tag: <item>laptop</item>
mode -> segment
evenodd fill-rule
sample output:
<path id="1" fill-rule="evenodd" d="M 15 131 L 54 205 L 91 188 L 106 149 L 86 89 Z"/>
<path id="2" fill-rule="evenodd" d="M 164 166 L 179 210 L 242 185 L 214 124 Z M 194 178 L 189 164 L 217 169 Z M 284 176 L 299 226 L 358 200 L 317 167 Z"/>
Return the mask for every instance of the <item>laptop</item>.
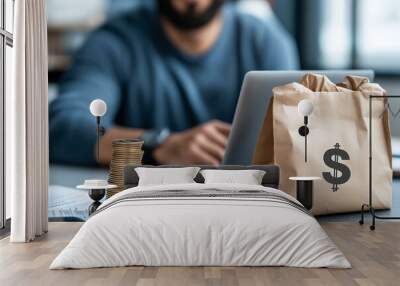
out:
<path id="1" fill-rule="evenodd" d="M 272 96 L 272 91 L 273 87 L 299 81 L 306 73 L 314 73 L 326 75 L 333 83 L 342 82 L 346 75 L 353 75 L 367 77 L 373 82 L 375 73 L 371 70 L 339 70 L 319 71 L 315 71 L 251 71 L 246 74 L 243 82 L 240 95 L 236 109 L 227 147 L 225 153 L 223 164 L 228 165 L 251 165 L 253 156 L 259 136 L 264 120 L 269 101 Z"/>

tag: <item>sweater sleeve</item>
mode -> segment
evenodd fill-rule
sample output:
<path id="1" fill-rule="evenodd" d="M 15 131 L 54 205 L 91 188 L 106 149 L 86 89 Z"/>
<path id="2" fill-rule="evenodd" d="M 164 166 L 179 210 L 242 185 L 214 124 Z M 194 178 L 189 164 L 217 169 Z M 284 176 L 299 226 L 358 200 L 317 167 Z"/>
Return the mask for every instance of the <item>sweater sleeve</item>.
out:
<path id="1" fill-rule="evenodd" d="M 299 57 L 297 47 L 292 37 L 282 26 L 277 19 L 274 18 L 264 23 L 264 29 L 261 29 L 262 35 L 259 39 L 258 44 L 259 42 L 258 48 L 260 52 L 262 61 L 263 69 L 268 70 L 294 70 L 299 69 Z"/>
<path id="2" fill-rule="evenodd" d="M 103 30 L 98 30 L 91 35 L 76 56 L 71 68 L 64 77 L 60 86 L 60 94 L 49 106 L 50 158 L 51 162 L 84 165 L 95 165 L 96 121 L 89 111 L 90 102 L 98 97 L 107 103 L 107 113 L 102 118 L 102 125 L 107 128 L 112 127 L 121 101 L 121 87 L 124 75 L 124 69 L 129 62 L 126 58 L 122 59 L 122 55 L 127 56 L 126 48 L 116 35 L 109 31 Z"/>

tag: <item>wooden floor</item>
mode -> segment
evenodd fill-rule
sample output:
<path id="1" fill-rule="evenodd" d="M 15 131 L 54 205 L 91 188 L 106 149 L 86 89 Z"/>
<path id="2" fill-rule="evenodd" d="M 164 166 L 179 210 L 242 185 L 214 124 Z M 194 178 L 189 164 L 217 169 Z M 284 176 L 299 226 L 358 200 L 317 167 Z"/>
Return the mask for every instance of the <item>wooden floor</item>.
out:
<path id="1" fill-rule="evenodd" d="M 240 285 L 246 286 L 277 285 L 382 285 L 386 286 L 395 285 L 400 285 L 400 223 L 390 222 L 379 222 L 375 232 L 371 232 L 367 225 L 361 226 L 353 222 L 322 223 L 324 228 L 344 253 L 353 265 L 353 269 L 347 270 L 323 269 L 307 269 L 276 267 L 172 267 L 135 267 L 104 269 L 49 271 L 48 267 L 51 262 L 77 231 L 81 225 L 80 223 L 50 223 L 50 230 L 48 234 L 39 240 L 29 244 L 10 244 L 7 238 L 0 241 L 0 286 L 33 285 L 66 285 L 70 286 L 81 285 L 138 285 L 142 286 L 163 285 L 171 286 L 188 285 L 225 285 L 229 286 Z"/>

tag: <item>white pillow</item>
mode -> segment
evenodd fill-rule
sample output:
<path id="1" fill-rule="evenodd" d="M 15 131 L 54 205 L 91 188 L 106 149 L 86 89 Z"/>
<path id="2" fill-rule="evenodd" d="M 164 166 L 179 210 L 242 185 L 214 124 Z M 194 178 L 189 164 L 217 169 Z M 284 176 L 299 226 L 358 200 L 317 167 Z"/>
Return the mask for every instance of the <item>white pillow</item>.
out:
<path id="1" fill-rule="evenodd" d="M 155 185 L 176 184 L 195 183 L 194 179 L 198 173 L 200 169 L 199 167 L 194 167 L 172 168 L 153 168 L 139 167 L 134 169 L 138 175 L 139 179 L 138 185 L 140 186 Z"/>
<path id="2" fill-rule="evenodd" d="M 261 170 L 223 170 L 207 169 L 200 172 L 204 178 L 206 184 L 211 183 L 229 183 L 238 184 L 257 185 L 261 185 L 264 176 L 266 172 Z"/>

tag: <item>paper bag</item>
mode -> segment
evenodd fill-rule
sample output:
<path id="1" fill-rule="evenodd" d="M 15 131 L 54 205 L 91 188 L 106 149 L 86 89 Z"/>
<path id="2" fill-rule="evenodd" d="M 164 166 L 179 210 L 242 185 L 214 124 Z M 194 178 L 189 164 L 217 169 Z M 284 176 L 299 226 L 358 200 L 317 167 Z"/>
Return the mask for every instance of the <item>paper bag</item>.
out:
<path id="1" fill-rule="evenodd" d="M 288 179 L 292 176 L 317 176 L 322 179 L 314 182 L 314 201 L 312 210 L 314 214 L 328 214 L 344 212 L 360 211 L 361 203 L 368 203 L 369 183 L 369 95 L 384 96 L 385 92 L 379 85 L 369 82 L 367 78 L 347 76 L 345 82 L 335 85 L 325 76 L 308 74 L 298 83 L 292 83 L 282 86 L 275 87 L 268 108 L 253 159 L 254 164 L 277 164 L 281 167 L 280 189 L 296 197 L 295 183 Z M 387 106 L 387 98 L 377 99 L 372 103 L 372 128 L 373 164 L 372 173 L 373 205 L 376 209 L 391 208 L 392 192 L 391 139 Z M 338 177 L 342 175 L 341 168 L 330 168 L 324 160 L 324 156 L 329 149 L 343 149 L 349 156 L 349 160 L 343 160 L 340 156 L 336 157 L 337 161 L 350 169 L 351 175 L 347 181 L 335 190 L 334 185 L 324 179 L 323 175 L 324 171 Z M 306 164 L 304 154 L 305 150 L 304 137 L 300 136 L 298 129 L 304 124 L 302 115 L 298 113 L 298 103 L 305 98 L 312 101 L 315 111 L 309 116 L 308 159 Z"/>

